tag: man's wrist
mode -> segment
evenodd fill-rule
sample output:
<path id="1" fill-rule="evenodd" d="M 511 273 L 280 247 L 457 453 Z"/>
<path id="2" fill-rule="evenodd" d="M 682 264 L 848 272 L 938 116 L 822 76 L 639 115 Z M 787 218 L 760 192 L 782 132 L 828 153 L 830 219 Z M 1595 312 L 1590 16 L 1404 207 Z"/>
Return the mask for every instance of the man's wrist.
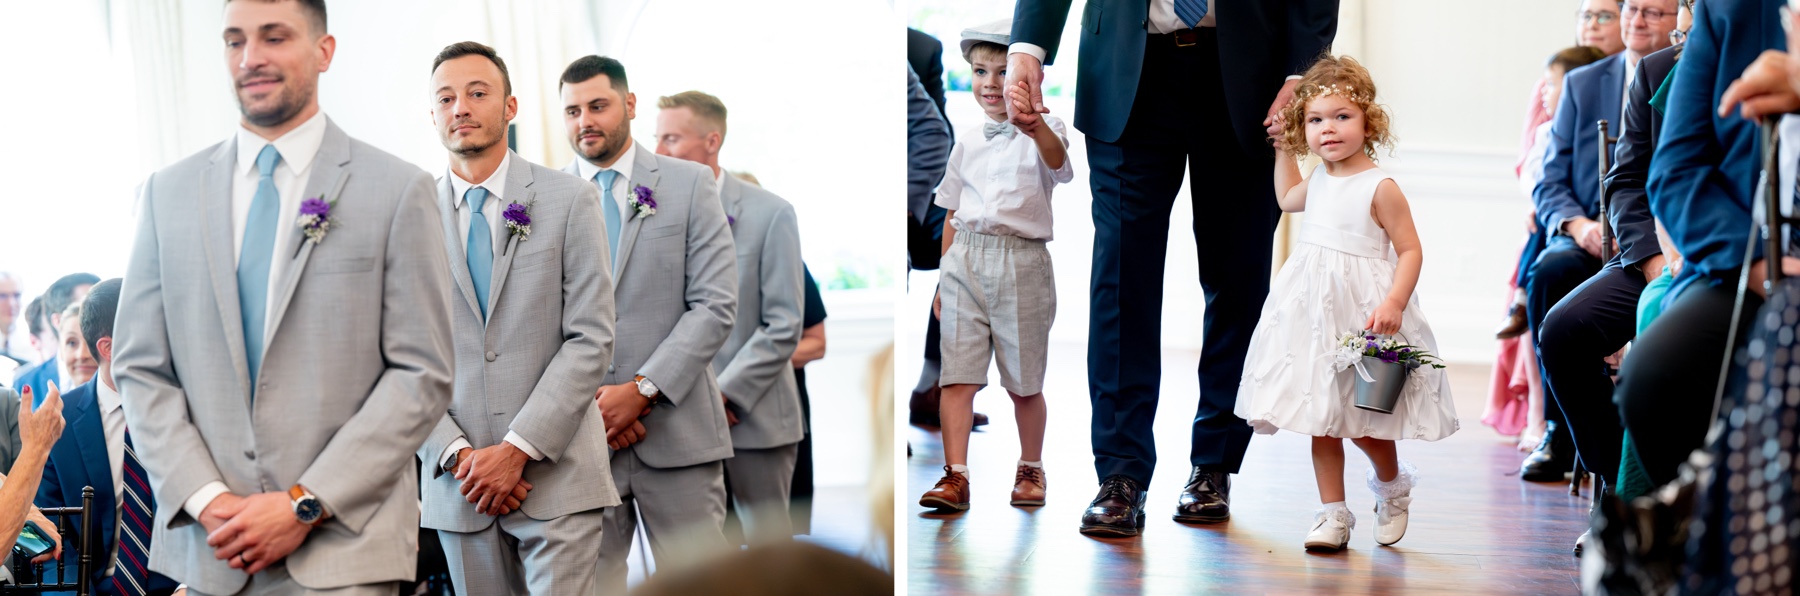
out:
<path id="1" fill-rule="evenodd" d="M 203 486 L 190 496 L 188 500 L 184 502 L 183 510 L 196 520 L 200 519 L 203 512 L 219 497 L 230 492 L 227 486 L 220 481 L 213 481 Z"/>

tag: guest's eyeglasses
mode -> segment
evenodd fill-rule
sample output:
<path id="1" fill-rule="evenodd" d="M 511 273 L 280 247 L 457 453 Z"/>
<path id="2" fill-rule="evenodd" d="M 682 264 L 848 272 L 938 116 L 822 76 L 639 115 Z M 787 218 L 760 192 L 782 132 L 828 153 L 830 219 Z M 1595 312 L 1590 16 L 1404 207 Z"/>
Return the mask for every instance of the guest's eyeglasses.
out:
<path id="1" fill-rule="evenodd" d="M 1672 45 L 1681 45 L 1684 43 L 1687 36 L 1687 32 L 1676 28 L 1669 33 L 1669 38 Z"/>
<path id="2" fill-rule="evenodd" d="M 1599 25 L 1607 25 L 1617 20 L 1619 16 L 1618 13 L 1607 11 L 1601 11 L 1597 12 L 1589 11 L 1582 11 L 1577 13 L 1581 23 L 1584 24 L 1597 21 Z"/>
<path id="3" fill-rule="evenodd" d="M 0 300 L 5 300 L 18 301 L 22 299 L 22 294 L 17 292 L 10 293 L 0 293 Z"/>
<path id="4" fill-rule="evenodd" d="M 1635 5 L 1627 4 L 1623 10 L 1624 16 L 1628 19 L 1635 15 L 1641 15 L 1646 22 L 1660 22 L 1663 18 L 1668 17 L 1673 15 L 1673 13 L 1653 8 L 1641 8 Z"/>

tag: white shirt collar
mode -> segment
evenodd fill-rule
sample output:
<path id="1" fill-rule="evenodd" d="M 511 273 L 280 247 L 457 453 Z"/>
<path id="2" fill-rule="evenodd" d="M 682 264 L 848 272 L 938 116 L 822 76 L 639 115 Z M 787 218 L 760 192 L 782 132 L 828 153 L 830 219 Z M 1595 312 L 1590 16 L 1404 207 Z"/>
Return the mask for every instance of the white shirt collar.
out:
<path id="1" fill-rule="evenodd" d="M 256 158 L 266 145 L 274 144 L 281 157 L 281 163 L 287 164 L 291 171 L 298 173 L 306 170 L 322 145 L 327 121 L 323 111 L 319 111 L 304 123 L 271 142 L 254 133 L 241 125 L 236 134 L 237 148 L 237 170 L 254 174 Z"/>
<path id="2" fill-rule="evenodd" d="M 633 140 L 624 148 L 623 153 L 613 164 L 609 169 L 617 171 L 622 180 L 629 180 L 634 170 L 635 162 L 635 156 L 638 150 L 638 144 Z M 578 156 L 576 160 L 578 171 L 585 180 L 594 181 L 597 174 L 604 169 L 586 159 Z M 615 191 L 619 188 L 618 182 L 615 182 Z"/>
<path id="3" fill-rule="evenodd" d="M 97 396 L 97 402 L 103 415 L 108 415 L 122 406 L 122 398 L 119 392 L 109 386 L 104 382 L 97 378 L 95 380 Z"/>
<path id="4" fill-rule="evenodd" d="M 716 170 L 715 179 L 716 184 L 719 188 L 723 187 L 725 177 L 730 175 L 721 167 Z"/>
<path id="5" fill-rule="evenodd" d="M 464 180 L 453 169 L 449 169 L 449 177 L 452 185 L 455 209 L 463 209 L 465 202 L 465 195 L 470 188 L 477 186 L 485 188 L 494 200 L 504 202 L 502 195 L 504 191 L 505 182 L 511 159 L 512 154 L 509 150 L 500 164 L 492 174 L 485 180 L 478 183 L 474 183 Z"/>

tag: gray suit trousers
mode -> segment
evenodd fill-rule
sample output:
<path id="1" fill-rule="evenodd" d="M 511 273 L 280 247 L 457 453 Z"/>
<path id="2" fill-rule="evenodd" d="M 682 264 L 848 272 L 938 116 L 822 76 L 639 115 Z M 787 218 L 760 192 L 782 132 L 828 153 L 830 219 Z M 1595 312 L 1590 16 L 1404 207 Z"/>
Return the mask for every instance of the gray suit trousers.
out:
<path id="1" fill-rule="evenodd" d="M 596 509 L 572 514 L 545 521 L 533 519 L 518 510 L 503 516 L 483 530 L 470 533 L 439 531 L 457 594 L 501 595 L 506 594 L 586 594 L 593 590 L 601 542 L 603 510 Z"/>
<path id="2" fill-rule="evenodd" d="M 723 462 L 717 461 L 677 468 L 652 468 L 636 456 L 635 448 L 613 453 L 610 464 L 613 480 L 623 504 L 605 508 L 598 571 L 597 594 L 622 594 L 626 591 L 627 559 L 637 527 L 640 513 L 658 572 L 678 570 L 694 562 L 703 560 L 727 547 L 722 529 L 725 512 Z"/>
<path id="3" fill-rule="evenodd" d="M 736 449 L 734 457 L 724 461 L 733 497 L 735 509 L 744 522 L 746 539 L 753 545 L 790 540 L 793 534 L 789 505 L 791 483 L 798 453 L 798 443 L 768 449 Z"/>
<path id="4" fill-rule="evenodd" d="M 395 582 L 354 586 L 333 589 L 317 590 L 304 587 L 295 582 L 289 573 L 285 564 L 279 564 L 251 577 L 242 589 L 235 596 L 396 596 L 400 593 L 401 585 Z M 195 596 L 207 596 L 189 587 L 188 593 Z"/>

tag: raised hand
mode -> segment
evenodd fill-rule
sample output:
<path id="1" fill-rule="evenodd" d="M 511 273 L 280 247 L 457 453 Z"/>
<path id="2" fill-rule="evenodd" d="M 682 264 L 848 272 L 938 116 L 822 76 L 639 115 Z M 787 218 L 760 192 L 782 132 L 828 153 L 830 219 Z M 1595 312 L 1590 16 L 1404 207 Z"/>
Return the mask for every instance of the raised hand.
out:
<path id="1" fill-rule="evenodd" d="M 32 389 L 27 385 L 20 401 L 20 409 L 18 415 L 18 426 L 22 445 L 21 449 L 47 454 L 61 435 L 65 422 L 61 412 L 63 406 L 57 384 L 53 381 L 47 384 L 46 399 L 34 410 L 32 406 L 34 401 Z"/>

